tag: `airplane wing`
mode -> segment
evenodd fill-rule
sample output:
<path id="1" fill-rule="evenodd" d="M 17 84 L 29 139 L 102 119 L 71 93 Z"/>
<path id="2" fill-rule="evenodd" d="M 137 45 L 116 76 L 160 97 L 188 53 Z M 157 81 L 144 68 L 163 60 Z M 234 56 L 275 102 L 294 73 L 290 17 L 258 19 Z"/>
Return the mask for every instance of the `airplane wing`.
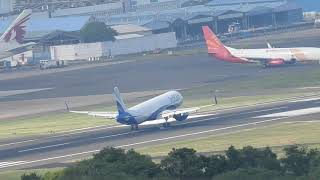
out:
<path id="1" fill-rule="evenodd" d="M 32 48 L 37 44 L 33 42 L 31 42 L 29 43 L 23 44 L 17 47 L 10 49 L 6 50 L 6 52 L 10 52 L 14 54 L 18 54 L 28 51 L 32 50 Z"/>
<path id="2" fill-rule="evenodd" d="M 32 42 L 30 43 L 24 44 L 17 47 L 16 47 L 0 52 L 0 59 L 2 59 L 13 56 L 19 54 L 32 50 L 32 48 L 37 44 Z"/>
<path id="3" fill-rule="evenodd" d="M 114 112 L 103 112 L 87 111 L 78 111 L 70 110 L 69 105 L 68 106 L 67 102 L 65 102 L 66 107 L 68 112 L 78 114 L 85 114 L 90 116 L 99 117 L 103 117 L 109 119 L 115 119 L 117 117 L 118 113 Z"/>
<path id="4" fill-rule="evenodd" d="M 160 115 L 164 118 L 171 118 L 175 115 L 178 115 L 188 113 L 193 113 L 198 111 L 199 109 L 200 111 L 200 107 L 195 107 L 191 108 L 178 109 L 174 110 L 167 110 L 165 111 Z"/>
<path id="5" fill-rule="evenodd" d="M 86 111 L 69 111 L 70 113 L 81 114 L 88 114 L 86 115 L 97 117 L 101 117 L 109 119 L 115 119 L 117 117 L 118 113 L 112 112 L 102 112 Z"/>
<path id="6" fill-rule="evenodd" d="M 198 112 L 199 110 L 205 108 L 214 106 L 217 104 L 209 104 L 211 105 L 200 106 L 198 107 L 184 108 L 172 110 L 167 110 L 161 113 L 161 117 L 163 118 L 167 118 L 169 119 L 174 117 L 172 116 L 179 115 L 188 114 L 189 116 L 189 114 Z"/>

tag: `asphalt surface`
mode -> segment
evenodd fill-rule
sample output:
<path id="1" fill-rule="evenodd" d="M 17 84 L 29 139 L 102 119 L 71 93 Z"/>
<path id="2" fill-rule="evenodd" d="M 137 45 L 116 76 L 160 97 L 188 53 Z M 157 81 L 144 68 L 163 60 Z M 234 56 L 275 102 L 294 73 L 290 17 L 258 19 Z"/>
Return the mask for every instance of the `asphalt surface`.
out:
<path id="1" fill-rule="evenodd" d="M 289 73 L 297 73 L 319 68 L 318 66 L 302 64 L 290 67 L 263 69 L 257 65 L 243 65 L 227 63 L 216 60 L 206 55 L 193 55 L 189 56 L 155 57 L 149 59 L 134 61 L 120 64 L 96 66 L 96 67 L 35 76 L 6 80 L 0 80 L 0 91 L 26 90 L 39 89 L 46 89 L 40 91 L 1 97 L 0 102 L 29 100 L 53 98 L 64 97 L 83 96 L 107 94 L 112 93 L 113 87 L 118 86 L 121 92 L 133 92 L 174 89 L 180 89 L 193 87 L 208 83 L 212 83 L 216 84 L 235 81 L 239 81 L 243 79 L 264 77 L 272 74 L 276 74 L 285 71 Z"/>
<path id="2" fill-rule="evenodd" d="M 283 122 L 305 121 L 318 119 L 320 114 L 320 97 L 313 97 L 310 99 L 303 97 L 301 101 L 292 100 L 288 100 L 280 102 L 255 106 L 247 108 L 242 107 L 229 110 L 212 113 L 213 112 L 207 112 L 206 116 L 189 119 L 183 122 L 178 122 L 172 123 L 171 127 L 166 129 L 158 128 L 162 125 L 141 126 L 138 131 L 131 131 L 129 127 L 125 126 L 112 126 L 110 127 L 104 126 L 74 131 L 68 133 L 22 140 L 20 141 L 11 141 L 0 143 L 0 171 L 16 169 L 59 166 L 64 165 L 72 161 L 81 159 L 99 151 L 104 147 L 110 146 L 128 149 L 148 146 L 168 142 L 176 142 L 174 141 L 204 137 L 214 134 L 229 133 L 240 130 Z M 294 115 L 278 115 L 274 113 L 287 112 Z M 291 112 L 295 110 L 301 110 L 300 114 Z"/>
<path id="3" fill-rule="evenodd" d="M 238 83 L 244 80 L 255 80 L 276 75 L 282 76 L 284 72 L 289 75 L 302 73 L 306 71 L 319 70 L 319 65 L 311 64 L 299 64 L 285 67 L 262 69 L 259 65 L 251 64 L 235 64 L 219 61 L 205 54 L 198 55 L 146 57 L 140 58 L 136 57 L 136 60 L 116 63 L 105 63 L 71 69 L 54 69 L 29 76 L 28 72 L 24 72 L 17 75 L 13 73 L 14 79 L 0 78 L 0 120 L 21 117 L 30 116 L 65 110 L 64 102 L 68 101 L 71 106 L 76 109 L 92 105 L 102 105 L 107 106 L 114 105 L 111 95 L 114 86 L 118 86 L 126 102 L 132 103 L 141 102 L 144 95 L 151 96 L 173 89 L 186 89 L 198 87 L 205 85 L 213 85 L 218 88 L 223 87 L 227 84 Z M 219 95 L 226 96 L 236 96 L 251 95 L 259 93 L 263 94 L 266 92 L 257 92 L 253 90 L 240 89 L 238 90 L 231 90 L 225 95 L 220 92 Z M 10 76 L 11 74 L 7 74 L 4 76 Z M 26 73 L 25 77 L 22 73 Z"/>

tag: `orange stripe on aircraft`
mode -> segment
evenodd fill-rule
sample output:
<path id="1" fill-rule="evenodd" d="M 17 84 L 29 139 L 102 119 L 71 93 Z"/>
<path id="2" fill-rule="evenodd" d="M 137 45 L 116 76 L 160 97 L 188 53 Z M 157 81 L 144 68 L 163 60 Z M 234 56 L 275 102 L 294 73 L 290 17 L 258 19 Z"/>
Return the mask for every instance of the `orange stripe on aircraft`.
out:
<path id="1" fill-rule="evenodd" d="M 306 60 L 306 56 L 305 55 L 301 50 L 297 49 L 290 49 L 290 52 L 294 55 L 296 59 L 302 61 L 302 60 Z"/>

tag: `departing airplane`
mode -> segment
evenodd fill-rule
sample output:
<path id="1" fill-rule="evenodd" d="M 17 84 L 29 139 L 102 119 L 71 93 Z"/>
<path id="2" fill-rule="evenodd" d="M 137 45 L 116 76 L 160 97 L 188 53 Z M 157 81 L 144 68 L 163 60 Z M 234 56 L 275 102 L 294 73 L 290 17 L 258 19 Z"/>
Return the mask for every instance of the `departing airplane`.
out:
<path id="1" fill-rule="evenodd" d="M 102 117 L 107 118 L 114 119 L 121 124 L 130 125 L 132 130 L 138 129 L 138 125 L 148 121 L 152 121 L 160 119 L 164 119 L 166 121 L 162 124 L 165 127 L 171 126 L 168 122 L 169 118 L 173 118 L 177 121 L 183 121 L 187 119 L 190 113 L 196 112 L 202 107 L 197 107 L 181 109 L 176 109 L 183 104 L 183 97 L 179 92 L 175 91 L 170 91 L 161 95 L 155 97 L 151 99 L 128 109 L 125 105 L 122 99 L 119 91 L 116 86 L 113 93 L 117 106 L 118 112 L 101 112 L 79 111 L 70 111 L 68 105 L 66 104 L 68 111 L 72 113 L 85 114 L 93 116 Z M 217 100 L 215 96 L 214 100 L 217 105 Z"/>
<path id="2" fill-rule="evenodd" d="M 285 48 L 274 48 L 268 43 L 268 49 L 237 49 L 225 46 L 223 44 L 218 38 L 211 30 L 208 26 L 203 26 L 202 28 L 206 42 L 209 54 L 220 60 L 235 63 L 261 63 L 264 67 L 268 67 L 279 66 L 287 64 L 294 64 L 301 61 L 320 61 L 320 48 L 307 47 Z"/>
<path id="3" fill-rule="evenodd" d="M 32 50 L 32 49 L 36 43 L 31 42 L 31 43 L 22 44 L 26 33 L 26 29 L 25 31 L 27 21 L 29 20 L 32 12 L 31 10 L 24 10 L 11 24 L 2 35 L 0 38 L 0 60 L 9 57 L 28 51 Z"/>

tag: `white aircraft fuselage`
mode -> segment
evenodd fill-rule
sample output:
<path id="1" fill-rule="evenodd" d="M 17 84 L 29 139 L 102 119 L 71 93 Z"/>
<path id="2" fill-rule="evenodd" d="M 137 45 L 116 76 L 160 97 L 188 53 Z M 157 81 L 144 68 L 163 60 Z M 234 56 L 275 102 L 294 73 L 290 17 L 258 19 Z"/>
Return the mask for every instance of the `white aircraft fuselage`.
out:
<path id="1" fill-rule="evenodd" d="M 140 124 L 146 121 L 156 120 L 157 119 L 162 118 L 161 113 L 167 110 L 173 110 L 179 107 L 180 107 L 183 102 L 183 98 L 181 94 L 179 92 L 175 91 L 169 91 L 169 92 L 162 94 L 144 102 L 130 108 L 124 113 L 119 113 L 119 114 L 116 119 L 119 123 L 126 124 Z"/>
<path id="2" fill-rule="evenodd" d="M 293 64 L 297 62 L 306 61 L 320 61 L 320 48 L 310 47 L 304 47 L 282 48 L 274 48 L 268 43 L 269 48 L 261 49 L 237 49 L 225 46 L 219 39 L 211 30 L 207 25 L 202 27 L 207 46 L 209 54 L 220 60 L 235 63 L 260 63 L 266 66 L 277 66 L 287 64 Z"/>
<path id="3" fill-rule="evenodd" d="M 279 48 L 257 49 L 237 49 L 226 47 L 230 52 L 233 56 L 238 57 L 244 60 L 251 61 L 249 60 L 260 59 L 282 59 L 286 62 L 290 62 L 294 60 L 299 61 L 316 61 L 320 60 L 320 48 L 308 47 L 285 48 Z"/>

